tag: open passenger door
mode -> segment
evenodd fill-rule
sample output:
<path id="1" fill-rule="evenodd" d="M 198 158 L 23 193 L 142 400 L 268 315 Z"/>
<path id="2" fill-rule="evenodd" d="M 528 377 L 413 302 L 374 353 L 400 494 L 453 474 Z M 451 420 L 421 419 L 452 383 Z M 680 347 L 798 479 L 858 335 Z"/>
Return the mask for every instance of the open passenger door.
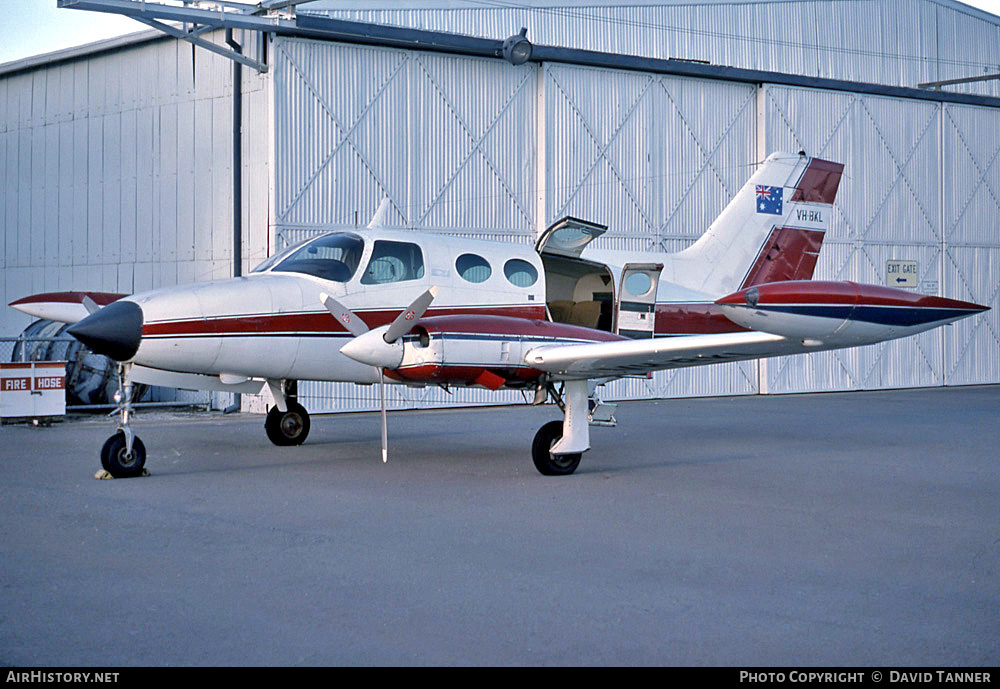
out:
<path id="1" fill-rule="evenodd" d="M 655 329 L 655 307 L 658 282 L 664 264 L 644 263 L 631 263 L 624 266 L 621 274 L 616 311 L 617 315 L 615 331 L 620 335 L 634 339 L 653 338 Z"/>

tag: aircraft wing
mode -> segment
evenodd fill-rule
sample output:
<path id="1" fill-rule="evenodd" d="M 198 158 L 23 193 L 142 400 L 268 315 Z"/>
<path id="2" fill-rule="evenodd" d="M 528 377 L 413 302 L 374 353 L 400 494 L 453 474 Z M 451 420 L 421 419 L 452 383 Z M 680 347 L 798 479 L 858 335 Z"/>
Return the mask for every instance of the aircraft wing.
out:
<path id="1" fill-rule="evenodd" d="M 577 344 L 561 344 L 542 345 L 532 349 L 524 355 L 526 363 L 532 367 L 550 373 L 556 378 L 564 380 L 645 374 L 650 371 L 800 353 L 826 349 L 822 346 L 808 347 L 799 340 L 761 332 L 741 332 L 735 333 L 700 335 Z"/>

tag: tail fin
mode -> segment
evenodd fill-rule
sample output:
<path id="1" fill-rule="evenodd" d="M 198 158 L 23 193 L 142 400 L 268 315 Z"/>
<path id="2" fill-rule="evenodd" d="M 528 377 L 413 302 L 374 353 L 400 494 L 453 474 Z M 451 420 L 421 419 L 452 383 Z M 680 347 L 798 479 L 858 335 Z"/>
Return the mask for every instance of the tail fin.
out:
<path id="1" fill-rule="evenodd" d="M 843 164 L 787 153 L 776 153 L 769 156 L 705 233 L 695 244 L 678 254 L 676 258 L 692 266 L 693 283 L 690 287 L 712 294 L 725 294 L 757 284 L 787 280 L 811 280 L 825 232 L 829 226 L 832 208 L 843 170 Z"/>

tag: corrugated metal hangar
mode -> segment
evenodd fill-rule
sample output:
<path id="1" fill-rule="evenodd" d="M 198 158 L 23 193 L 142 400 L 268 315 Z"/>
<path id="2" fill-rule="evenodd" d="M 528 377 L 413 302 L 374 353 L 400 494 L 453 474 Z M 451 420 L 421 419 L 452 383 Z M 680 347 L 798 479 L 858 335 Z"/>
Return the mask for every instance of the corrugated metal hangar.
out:
<path id="1" fill-rule="evenodd" d="M 330 229 L 364 227 L 384 197 L 392 203 L 389 225 L 529 244 L 553 221 L 567 214 L 608 225 L 603 248 L 681 250 L 701 234 L 769 152 L 799 150 L 847 165 L 815 278 L 885 284 L 887 260 L 917 261 L 918 291 L 989 305 L 993 311 L 922 335 L 863 348 L 659 373 L 650 380 L 622 380 L 609 386 L 608 399 L 840 390 L 1000 382 L 1000 86 L 995 79 L 922 89 L 917 85 L 1000 72 L 1000 19 L 951 0 L 639 1 L 613 7 L 566 1 L 531 4 L 445 2 L 337 3 L 334 10 L 307 12 L 308 5 L 264 27 L 230 23 L 249 65 L 242 70 L 242 261 L 244 272 L 290 242 Z M 4 235 L 2 303 L 33 293 L 74 288 L 127 293 L 233 274 L 233 67 L 228 58 L 156 31 L 0 66 L 0 219 Z M 299 397 L 310 411 L 374 409 L 378 392 L 349 384 L 302 384 Z M 395 389 L 394 407 L 520 401 L 520 394 L 428 389 Z M 524 26 L 534 47 L 530 61 L 515 66 L 498 55 L 500 42 Z M 27 317 L 5 308 L 0 316 L 0 334 L 13 337 L 29 323 Z M 198 40 L 225 49 L 223 30 L 199 33 Z"/>

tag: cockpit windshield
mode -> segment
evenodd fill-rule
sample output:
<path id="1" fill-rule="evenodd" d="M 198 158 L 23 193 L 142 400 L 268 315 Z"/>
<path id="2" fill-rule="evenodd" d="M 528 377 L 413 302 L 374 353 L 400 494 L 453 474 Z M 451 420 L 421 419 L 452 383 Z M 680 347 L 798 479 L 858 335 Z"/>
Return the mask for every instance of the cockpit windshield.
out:
<path id="1" fill-rule="evenodd" d="M 364 248 L 364 240 L 359 236 L 352 233 L 336 233 L 317 238 L 281 253 L 269 259 L 256 268 L 253 272 L 282 271 L 302 273 L 337 282 L 348 282 L 357 270 Z"/>

